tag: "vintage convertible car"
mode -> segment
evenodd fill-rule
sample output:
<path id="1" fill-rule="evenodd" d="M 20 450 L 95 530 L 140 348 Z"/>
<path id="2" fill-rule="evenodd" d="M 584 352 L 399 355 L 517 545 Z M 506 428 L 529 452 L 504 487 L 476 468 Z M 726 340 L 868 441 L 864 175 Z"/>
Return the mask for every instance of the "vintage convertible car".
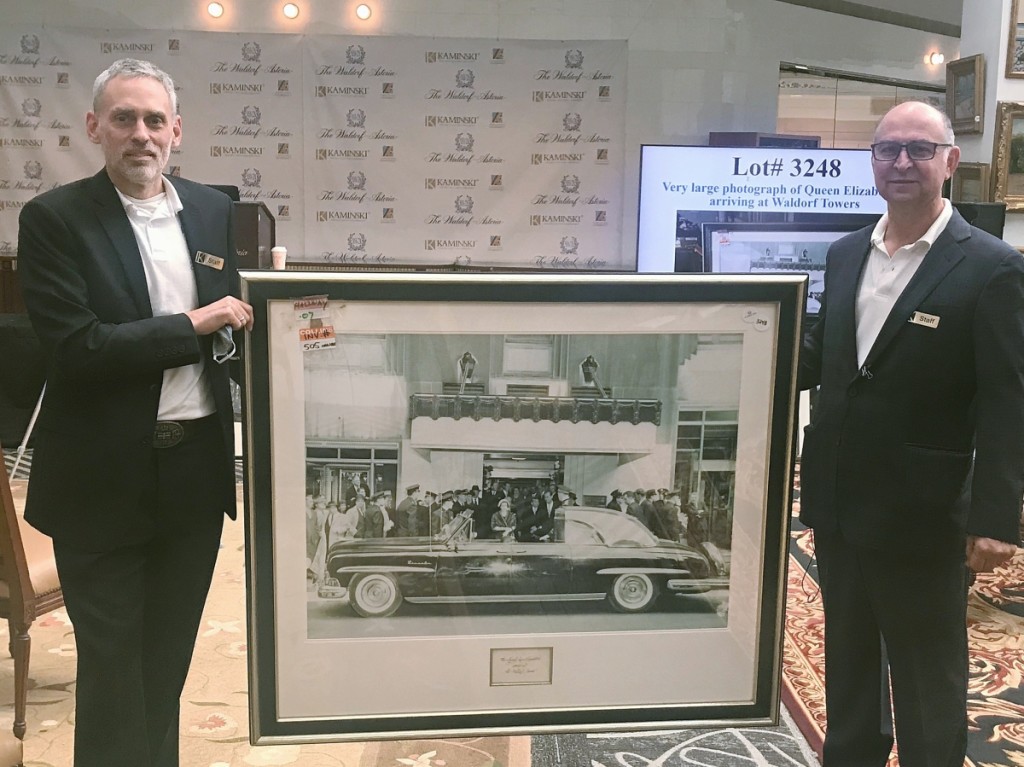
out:
<path id="1" fill-rule="evenodd" d="M 619 511 L 587 507 L 562 507 L 555 512 L 553 542 L 524 542 L 475 539 L 469 512 L 456 516 L 442 532 L 432 537 L 381 539 L 350 539 L 331 543 L 327 554 L 326 575 L 317 591 L 320 598 L 347 598 L 356 613 L 367 618 L 392 615 L 405 600 L 414 603 L 446 603 L 607 600 L 616 611 L 634 613 L 650 610 L 661 593 L 678 594 L 696 593 L 727 585 L 720 559 L 717 564 L 704 553 L 682 544 L 658 539 L 636 519 Z"/>

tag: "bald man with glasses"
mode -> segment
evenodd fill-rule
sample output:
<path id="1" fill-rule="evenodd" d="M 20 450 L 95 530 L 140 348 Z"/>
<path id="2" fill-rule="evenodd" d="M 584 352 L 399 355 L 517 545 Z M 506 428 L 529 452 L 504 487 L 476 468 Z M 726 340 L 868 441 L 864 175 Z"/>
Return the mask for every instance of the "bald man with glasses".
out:
<path id="1" fill-rule="evenodd" d="M 989 571 L 1012 557 L 1017 545 L 1024 487 L 1024 260 L 1011 246 L 967 224 L 940 192 L 958 165 L 959 153 L 947 116 L 925 103 L 907 102 L 890 109 L 877 126 L 871 152 L 875 183 L 888 208 L 878 223 L 838 240 L 829 250 L 820 318 L 806 335 L 801 360 L 801 387 L 821 387 L 805 436 L 801 464 L 801 520 L 813 530 L 825 612 L 827 730 L 823 755 L 823 767 L 884 767 L 893 742 L 885 671 L 887 662 L 901 767 L 961 767 L 965 756 L 967 675 L 966 598 L 973 572 Z"/>

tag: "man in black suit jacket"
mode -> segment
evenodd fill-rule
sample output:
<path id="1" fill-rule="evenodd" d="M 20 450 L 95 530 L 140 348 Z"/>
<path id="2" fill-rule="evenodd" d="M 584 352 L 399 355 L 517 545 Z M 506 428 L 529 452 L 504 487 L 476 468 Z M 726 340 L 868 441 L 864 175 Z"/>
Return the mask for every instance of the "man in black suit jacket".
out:
<path id="1" fill-rule="evenodd" d="M 823 767 L 883 767 L 892 746 L 884 657 L 888 660 L 900 760 L 903 767 L 961 767 L 966 747 L 966 596 L 970 571 L 989 571 L 1013 555 L 1018 538 L 1024 480 L 1024 263 L 1019 253 L 1005 243 L 967 224 L 941 195 L 942 183 L 956 168 L 960 155 L 947 117 L 924 103 L 906 102 L 892 109 L 876 128 L 872 164 L 877 188 L 889 207 L 879 223 L 841 239 L 829 250 L 820 318 L 806 335 L 801 362 L 801 386 L 821 386 L 804 442 L 801 465 L 801 520 L 813 529 L 825 611 L 827 729 Z"/>
<path id="2" fill-rule="evenodd" d="M 78 656 L 75 767 L 122 765 L 167 767 L 178 764 L 178 706 L 217 553 L 224 514 L 234 515 L 233 422 L 227 368 L 220 363 L 232 347 L 230 332 L 252 327 L 252 308 L 237 298 L 229 198 L 203 185 L 163 176 L 161 171 L 182 135 L 172 80 L 151 64 L 129 59 L 116 62 L 95 80 L 93 110 L 86 115 L 87 135 L 104 150 L 105 166 L 98 174 L 42 194 L 22 208 L 19 231 L 19 267 L 26 306 L 47 355 L 47 389 L 38 421 L 26 519 L 52 538 L 67 609 L 75 629 Z"/>

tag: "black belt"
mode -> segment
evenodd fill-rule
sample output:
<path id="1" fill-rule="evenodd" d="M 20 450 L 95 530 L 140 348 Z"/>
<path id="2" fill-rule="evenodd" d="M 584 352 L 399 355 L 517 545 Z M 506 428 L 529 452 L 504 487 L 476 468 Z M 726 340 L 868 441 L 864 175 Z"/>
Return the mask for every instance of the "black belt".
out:
<path id="1" fill-rule="evenodd" d="M 171 448 L 190 441 L 217 422 L 217 414 L 213 414 L 199 419 L 176 421 L 157 421 L 155 425 L 152 444 L 153 448 Z"/>

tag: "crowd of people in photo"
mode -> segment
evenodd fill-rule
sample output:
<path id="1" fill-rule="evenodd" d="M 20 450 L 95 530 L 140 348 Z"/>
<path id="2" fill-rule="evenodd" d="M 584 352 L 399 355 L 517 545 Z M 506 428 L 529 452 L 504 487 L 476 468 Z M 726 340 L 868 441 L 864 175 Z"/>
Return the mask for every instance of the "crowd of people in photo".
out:
<path id="1" fill-rule="evenodd" d="M 436 492 L 412 483 L 404 489 L 404 496 L 397 504 L 390 489 L 372 493 L 364 475 L 343 475 L 342 491 L 334 501 L 312 494 L 306 496 L 306 553 L 309 579 L 319 580 L 323 572 L 329 546 L 339 540 L 421 537 L 446 538 L 468 518 L 472 520 L 472 534 L 475 539 L 528 542 L 550 542 L 555 537 L 555 512 L 559 507 L 578 505 L 578 494 L 552 481 L 537 480 L 531 487 L 496 479 L 486 479 L 482 485 Z M 658 538 L 698 547 L 709 539 L 706 516 L 693 500 L 683 506 L 679 491 L 664 489 L 641 489 L 614 489 L 607 497 L 606 508 L 632 516 Z"/>

